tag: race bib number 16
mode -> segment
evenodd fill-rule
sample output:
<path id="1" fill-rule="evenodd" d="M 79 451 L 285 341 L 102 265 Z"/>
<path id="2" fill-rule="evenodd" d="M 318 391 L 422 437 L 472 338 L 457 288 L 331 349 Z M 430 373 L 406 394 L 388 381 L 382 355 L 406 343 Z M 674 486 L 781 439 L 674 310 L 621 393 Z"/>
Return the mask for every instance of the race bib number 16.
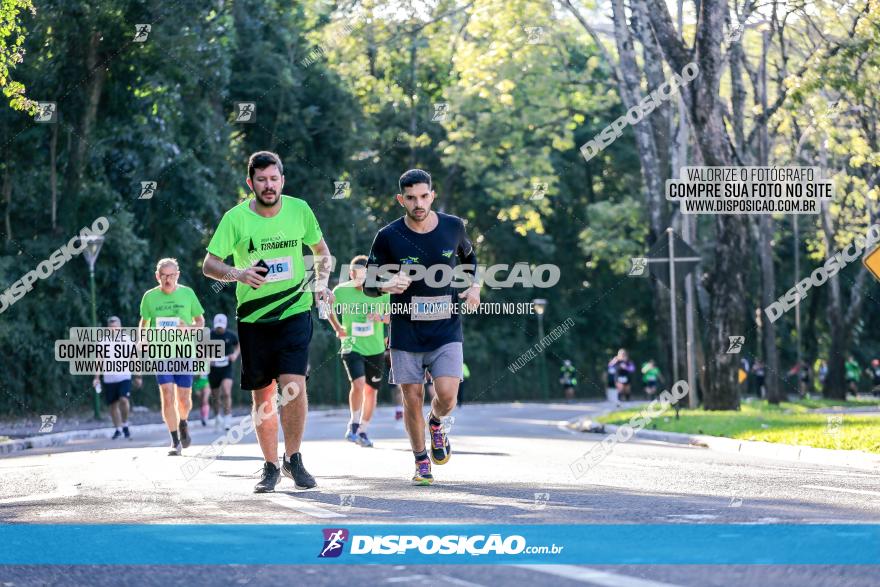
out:
<path id="1" fill-rule="evenodd" d="M 269 282 L 276 282 L 291 279 L 292 275 L 291 269 L 292 263 L 292 258 L 289 256 L 270 259 L 266 259 L 265 262 L 268 267 L 268 272 L 265 279 Z"/>

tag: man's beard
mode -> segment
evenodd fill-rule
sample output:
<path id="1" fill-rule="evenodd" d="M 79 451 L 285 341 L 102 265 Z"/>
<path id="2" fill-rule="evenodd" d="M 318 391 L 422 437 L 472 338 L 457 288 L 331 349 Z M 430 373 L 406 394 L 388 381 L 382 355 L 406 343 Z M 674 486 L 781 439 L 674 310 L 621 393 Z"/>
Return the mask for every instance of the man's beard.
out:
<path id="1" fill-rule="evenodd" d="M 407 211 L 408 216 L 413 220 L 419 220 L 417 213 L 419 211 L 424 212 L 424 214 L 421 218 L 427 218 L 429 211 L 425 209 L 415 209 L 411 212 Z"/>
<path id="2" fill-rule="evenodd" d="M 264 199 L 264 195 L 266 192 L 264 191 L 257 195 L 257 199 L 260 204 L 266 207 L 271 207 L 275 205 L 281 200 L 277 198 L 277 194 L 275 193 L 268 194 L 269 197 L 276 197 L 276 200 L 274 202 L 270 202 Z"/>

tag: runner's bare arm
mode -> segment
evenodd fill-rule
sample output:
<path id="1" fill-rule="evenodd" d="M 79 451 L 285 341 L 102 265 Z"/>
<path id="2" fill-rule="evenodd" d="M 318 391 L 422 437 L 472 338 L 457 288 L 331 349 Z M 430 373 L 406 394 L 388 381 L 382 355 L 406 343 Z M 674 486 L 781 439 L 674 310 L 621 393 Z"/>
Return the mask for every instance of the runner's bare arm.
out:
<path id="1" fill-rule="evenodd" d="M 347 335 L 346 331 L 344 327 L 339 321 L 336 315 L 335 310 L 331 310 L 328 316 L 330 322 L 338 338 L 342 338 Z"/>
<path id="2" fill-rule="evenodd" d="M 227 282 L 237 281 L 256 288 L 264 284 L 266 280 L 263 274 L 268 273 L 268 268 L 252 266 L 246 269 L 241 270 L 227 264 L 222 259 L 208 252 L 203 262 L 203 274 L 218 281 Z"/>
<path id="3" fill-rule="evenodd" d="M 332 304 L 334 301 L 334 295 L 328 287 L 330 272 L 332 268 L 332 259 L 329 247 L 323 238 L 313 245 L 308 245 L 314 255 L 315 287 L 316 296 L 318 301 Z"/>
<path id="4" fill-rule="evenodd" d="M 140 341 L 140 350 L 142 353 L 147 343 L 143 341 L 145 341 L 146 337 L 145 329 L 149 328 L 149 320 L 142 317 L 139 322 L 138 341 Z"/>

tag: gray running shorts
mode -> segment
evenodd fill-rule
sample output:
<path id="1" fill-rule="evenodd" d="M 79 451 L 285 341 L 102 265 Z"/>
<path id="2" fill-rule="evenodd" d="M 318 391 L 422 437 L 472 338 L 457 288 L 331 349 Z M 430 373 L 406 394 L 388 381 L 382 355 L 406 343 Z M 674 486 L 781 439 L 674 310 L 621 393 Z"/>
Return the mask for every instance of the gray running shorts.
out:
<path id="1" fill-rule="evenodd" d="M 391 348 L 391 366 L 390 381 L 391 385 L 408 384 L 421 384 L 425 382 L 425 369 L 429 370 L 433 377 L 455 377 L 461 380 L 463 372 L 463 347 L 461 342 L 452 342 L 443 345 L 433 351 L 425 352 L 410 352 Z"/>

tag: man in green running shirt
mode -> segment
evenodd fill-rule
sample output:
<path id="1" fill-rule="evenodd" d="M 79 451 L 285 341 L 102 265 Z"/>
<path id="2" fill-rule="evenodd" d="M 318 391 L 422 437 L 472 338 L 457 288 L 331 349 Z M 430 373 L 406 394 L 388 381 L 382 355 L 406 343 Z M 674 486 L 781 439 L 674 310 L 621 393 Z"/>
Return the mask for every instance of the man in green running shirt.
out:
<path id="1" fill-rule="evenodd" d="M 363 447 L 373 447 L 372 443 L 367 434 L 368 426 L 376 406 L 378 389 L 384 376 L 384 325 L 390 323 L 390 294 L 385 294 L 377 298 L 367 296 L 363 291 L 363 284 L 366 277 L 367 255 L 358 255 L 349 264 L 349 281 L 338 285 L 333 291 L 336 303 L 328 318 L 342 344 L 340 354 L 351 384 L 349 398 L 351 416 L 344 438 Z M 336 309 L 341 310 L 342 322 L 336 317 Z"/>
<path id="2" fill-rule="evenodd" d="M 140 306 L 140 328 L 175 328 L 204 327 L 204 311 L 192 288 L 178 284 L 180 274 L 178 262 L 172 258 L 164 258 L 158 261 L 155 276 L 159 284 L 144 294 Z M 191 442 L 187 419 L 192 406 L 192 395 L 193 373 L 162 373 L 155 375 L 161 391 L 162 414 L 172 439 L 172 445 L 168 455 L 173 456 L 182 454 L 182 448 L 187 448 Z"/>
<path id="3" fill-rule="evenodd" d="M 565 399 L 569 401 L 574 400 L 575 388 L 577 385 L 577 380 L 576 375 L 577 371 L 570 359 L 565 359 L 560 369 L 560 383 L 563 389 Z"/>
<path id="4" fill-rule="evenodd" d="M 333 295 L 327 286 L 330 267 L 330 253 L 312 209 L 303 199 L 282 195 L 284 184 L 283 165 L 277 154 L 260 150 L 249 158 L 247 183 L 254 195 L 225 213 L 207 248 L 202 270 L 206 276 L 222 282 L 236 282 L 237 328 L 241 352 L 241 389 L 252 390 L 256 435 L 265 460 L 261 478 L 253 490 L 258 493 L 273 492 L 281 473 L 292 479 L 297 489 L 309 489 L 318 485 L 304 466 L 300 450 L 307 414 L 306 380 L 309 345 L 312 335 L 313 290 L 320 305 L 333 304 Z M 278 468 L 278 420 L 275 404 L 278 385 L 281 389 L 280 412 L 285 451 Z M 307 273 L 302 250 L 304 244 L 315 254 L 314 274 Z M 234 266 L 227 265 L 224 260 L 232 254 Z"/>
<path id="5" fill-rule="evenodd" d="M 650 397 L 657 393 L 658 387 L 660 383 L 661 377 L 660 371 L 653 358 L 642 365 L 641 369 L 643 385 L 646 394 Z"/>
<path id="6" fill-rule="evenodd" d="M 845 378 L 847 383 L 848 391 L 854 395 L 858 395 L 858 386 L 861 375 L 861 369 L 858 363 L 851 354 L 845 362 Z"/>

